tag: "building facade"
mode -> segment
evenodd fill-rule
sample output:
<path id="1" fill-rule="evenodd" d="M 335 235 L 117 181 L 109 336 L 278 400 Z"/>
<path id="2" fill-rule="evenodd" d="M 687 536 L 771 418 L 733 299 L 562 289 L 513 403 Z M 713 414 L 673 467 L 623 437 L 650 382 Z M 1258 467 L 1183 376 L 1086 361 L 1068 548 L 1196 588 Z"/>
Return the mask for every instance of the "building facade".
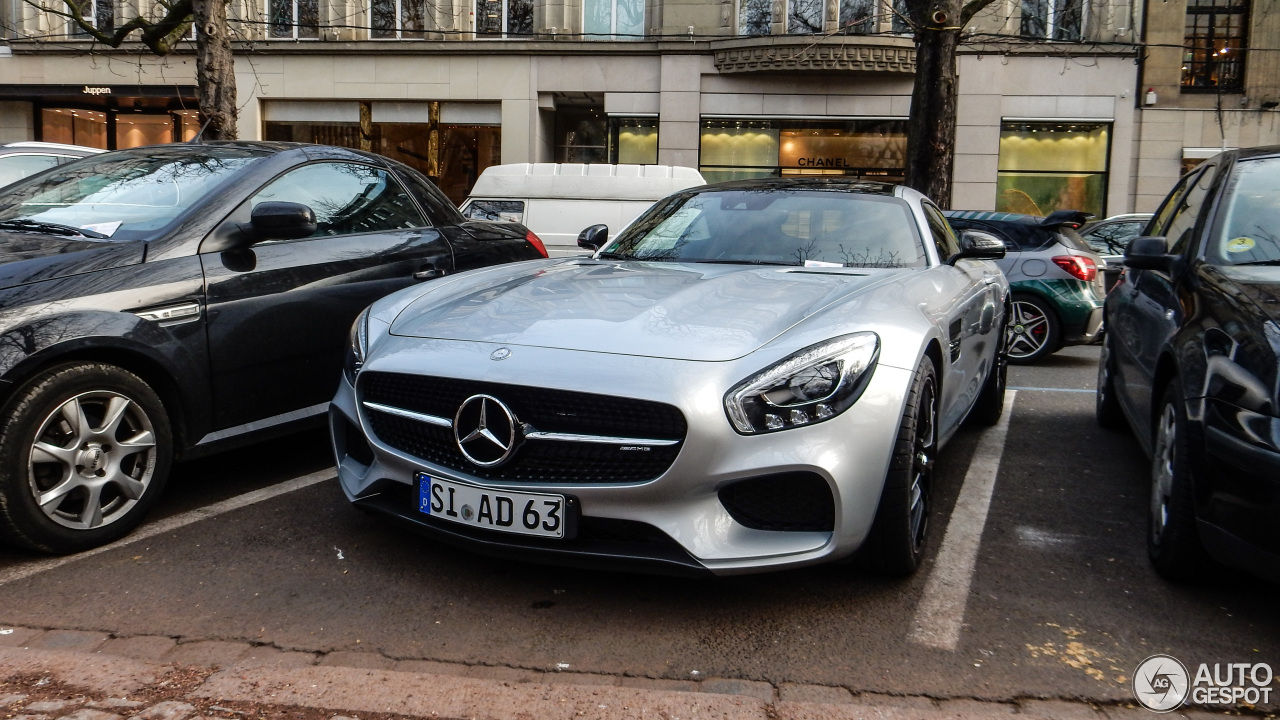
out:
<path id="1" fill-rule="evenodd" d="M 234 0 L 229 6 L 235 38 L 241 138 L 331 143 L 377 151 L 420 168 L 459 202 L 484 167 L 501 162 L 635 162 L 697 166 L 709 180 L 785 175 L 836 175 L 901 180 L 915 59 L 911 28 L 887 0 L 367 0 Z M 1127 0 L 997 0 L 970 23 L 961 57 L 953 207 L 1046 213 L 1066 206 L 1104 215 L 1151 208 L 1171 183 L 1187 153 L 1162 138 L 1177 124 L 1183 146 L 1206 148 L 1204 120 L 1206 95 L 1160 68 L 1165 56 L 1141 45 L 1143 8 Z M 65 0 L 0 0 L 7 40 L 0 48 L 0 141 L 35 139 L 117 148 L 192 138 L 200 130 L 194 103 L 194 53 L 187 49 L 160 59 L 139 48 L 112 50 L 96 45 L 60 16 L 35 6 Z M 78 10 L 101 29 L 153 11 L 145 0 L 87 0 Z M 1275 142 L 1261 104 L 1242 110 L 1238 100 L 1225 127 L 1258 127 L 1235 141 Z M 1242 77 L 1258 77 L 1268 68 L 1251 62 Z M 1145 82 L 1162 100 L 1146 106 Z M 1189 103 L 1166 108 L 1166 95 Z M 1199 74 L 1227 78 L 1221 69 Z"/>

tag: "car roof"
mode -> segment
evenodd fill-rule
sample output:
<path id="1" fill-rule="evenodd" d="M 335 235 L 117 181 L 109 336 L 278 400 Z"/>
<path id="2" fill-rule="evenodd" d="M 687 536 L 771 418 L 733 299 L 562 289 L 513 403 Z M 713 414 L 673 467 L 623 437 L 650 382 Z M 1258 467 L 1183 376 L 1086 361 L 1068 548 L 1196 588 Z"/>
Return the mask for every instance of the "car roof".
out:
<path id="1" fill-rule="evenodd" d="M 785 177 L 783 178 L 764 178 L 730 181 L 691 188 L 687 192 L 721 191 L 728 190 L 752 191 L 792 189 L 843 191 L 857 193 L 893 196 L 899 186 L 890 183 L 844 178 Z"/>
<path id="2" fill-rule="evenodd" d="M 14 152 L 37 151 L 45 151 L 71 153 L 85 155 L 102 153 L 104 150 L 96 148 L 74 145 L 33 141 L 21 141 L 0 145 L 0 154 L 10 154 Z"/>
<path id="3" fill-rule="evenodd" d="M 228 141 L 205 141 L 197 143 L 169 143 L 143 146 L 112 152 L 119 153 L 169 155 L 180 155 L 192 152 L 197 152 L 201 149 L 220 148 L 251 151 L 267 155 L 279 155 L 287 153 L 297 153 L 309 160 L 332 159 L 345 159 L 377 164 L 386 167 L 390 161 L 382 155 L 336 146 L 292 142 L 227 140 Z"/>

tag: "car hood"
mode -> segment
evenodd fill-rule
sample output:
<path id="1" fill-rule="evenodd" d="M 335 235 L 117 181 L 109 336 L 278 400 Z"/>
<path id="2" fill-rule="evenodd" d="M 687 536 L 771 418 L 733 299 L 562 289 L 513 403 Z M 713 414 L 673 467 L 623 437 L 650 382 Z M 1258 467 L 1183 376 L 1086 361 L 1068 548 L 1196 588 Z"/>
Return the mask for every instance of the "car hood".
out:
<path id="1" fill-rule="evenodd" d="M 392 323 L 391 333 L 396 335 L 704 361 L 726 361 L 747 355 L 810 315 L 880 279 L 896 274 L 895 270 L 834 269 L 574 260 L 554 265 L 537 264 L 527 270 L 497 275 L 487 272 L 468 283 L 464 278 L 412 302 Z"/>
<path id="2" fill-rule="evenodd" d="M 1273 322 L 1280 324 L 1280 267 L 1270 266 L 1222 266 L 1218 269 L 1226 277 L 1247 297 L 1262 315 Z"/>
<path id="3" fill-rule="evenodd" d="M 109 268 L 141 263 L 145 254 L 145 242 L 106 242 L 22 232 L 8 233 L 0 232 L 0 289 Z"/>

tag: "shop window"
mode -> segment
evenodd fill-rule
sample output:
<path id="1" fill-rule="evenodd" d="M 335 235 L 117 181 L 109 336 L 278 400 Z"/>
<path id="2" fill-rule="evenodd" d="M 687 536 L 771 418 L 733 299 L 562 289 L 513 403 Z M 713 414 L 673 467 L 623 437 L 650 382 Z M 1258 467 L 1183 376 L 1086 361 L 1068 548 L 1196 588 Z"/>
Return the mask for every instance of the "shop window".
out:
<path id="1" fill-rule="evenodd" d="M 825 0 L 789 0 L 788 5 L 787 30 L 788 34 L 816 34 L 823 32 L 823 21 Z"/>
<path id="2" fill-rule="evenodd" d="M 739 0 L 738 35 L 753 36 L 767 35 L 771 34 L 772 12 L 772 0 Z"/>
<path id="3" fill-rule="evenodd" d="M 120 113 L 115 118 L 115 149 L 124 149 L 148 145 L 168 143 L 175 141 L 175 119 L 169 114 L 160 115 L 135 113 Z"/>
<path id="4" fill-rule="evenodd" d="M 555 134 L 555 161 L 563 163 L 609 163 L 609 129 L 607 121 L 600 110 L 591 108 L 578 109 L 565 108 L 556 111 Z"/>
<path id="5" fill-rule="evenodd" d="M 41 110 L 41 140 L 49 142 L 78 145 L 108 150 L 107 116 L 106 112 L 71 108 L 46 108 Z"/>
<path id="6" fill-rule="evenodd" d="M 1021 0 L 1020 34 L 1024 37 L 1065 41 L 1078 41 L 1082 39 L 1083 23 L 1083 0 Z"/>
<path id="7" fill-rule="evenodd" d="M 268 36 L 273 39 L 319 39 L 319 0 L 267 0 Z"/>
<path id="8" fill-rule="evenodd" d="M 850 34 L 870 34 L 875 32 L 875 18 L 876 0 L 839 0 L 839 29 L 841 33 Z"/>
<path id="9" fill-rule="evenodd" d="M 1080 210 L 1104 217 L 1107 192 L 1110 126 L 1106 123 L 1003 122 L 1001 128 L 996 207 L 996 211 L 1043 215 L 1062 209 Z"/>
<path id="10" fill-rule="evenodd" d="M 476 0 L 476 32 L 482 35 L 508 37 L 527 37 L 533 35 L 533 0 Z"/>
<path id="11" fill-rule="evenodd" d="M 1239 92 L 1243 89 L 1245 51 L 1247 43 L 1248 0 L 1188 0 L 1181 84 L 1184 91 L 1218 91 Z"/>
<path id="12" fill-rule="evenodd" d="M 465 199 L 479 174 L 486 168 L 501 162 L 501 125 L 473 113 L 441 111 L 439 102 L 391 103 L 389 108 L 382 108 L 386 103 L 337 102 L 309 103 L 272 102 L 266 108 L 265 136 L 266 140 L 326 144 L 374 152 L 412 167 L 428 177 L 456 204 Z"/>
<path id="13" fill-rule="evenodd" d="M 614 117 L 609 120 L 610 129 L 609 150 L 609 162 L 629 164 L 658 164 L 658 117 Z"/>
<path id="14" fill-rule="evenodd" d="M 714 119 L 703 121 L 700 152 L 700 171 L 709 182 L 765 177 L 800 175 L 828 175 L 898 182 L 902 180 L 905 160 L 905 120 L 863 120 L 827 121 Z"/>
<path id="15" fill-rule="evenodd" d="M 644 0 L 584 0 L 583 23 L 584 32 L 588 39 L 599 39 L 603 36 L 626 39 L 642 39 L 645 33 L 644 18 Z"/>
<path id="16" fill-rule="evenodd" d="M 426 28 L 426 0 L 371 0 L 370 9 L 370 36 L 374 39 L 423 39 Z"/>

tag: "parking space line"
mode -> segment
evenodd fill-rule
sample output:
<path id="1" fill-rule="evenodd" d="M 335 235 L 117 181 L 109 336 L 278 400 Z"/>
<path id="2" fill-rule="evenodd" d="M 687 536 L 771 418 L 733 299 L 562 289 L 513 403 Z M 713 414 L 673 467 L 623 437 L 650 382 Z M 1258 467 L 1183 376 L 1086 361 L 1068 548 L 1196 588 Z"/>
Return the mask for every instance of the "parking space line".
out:
<path id="1" fill-rule="evenodd" d="M 976 558 L 985 524 L 1015 402 L 1017 391 L 1009 389 L 1006 400 L 1006 410 L 998 423 L 984 432 L 978 442 L 951 515 L 941 547 L 932 567 L 907 638 L 915 643 L 954 652 L 958 643 L 976 563 Z"/>
<path id="2" fill-rule="evenodd" d="M 24 563 L 0 571 L 0 585 L 28 578 L 37 574 L 63 566 L 81 559 L 129 545 L 238 509 L 335 478 L 334 470 L 326 469 L 243 494 L 223 501 L 144 525 L 119 541 L 75 554 Z"/>
<path id="3" fill-rule="evenodd" d="M 1079 393 L 1086 393 L 1093 394 L 1097 391 L 1093 389 L 1063 388 L 1043 387 L 1018 387 L 1010 386 L 1006 389 L 1010 391 L 1024 390 L 1022 391 L 1056 392 Z"/>

